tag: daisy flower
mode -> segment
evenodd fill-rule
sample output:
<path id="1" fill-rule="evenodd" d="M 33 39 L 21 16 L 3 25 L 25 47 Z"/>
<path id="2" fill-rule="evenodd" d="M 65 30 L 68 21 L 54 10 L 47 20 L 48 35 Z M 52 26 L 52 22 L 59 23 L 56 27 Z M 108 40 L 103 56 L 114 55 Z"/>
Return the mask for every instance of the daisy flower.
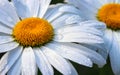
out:
<path id="1" fill-rule="evenodd" d="M 115 75 L 119 75 L 120 73 L 120 58 L 119 60 L 120 54 L 120 39 L 119 41 L 120 35 L 120 0 L 66 0 L 66 2 L 67 2 L 74 5 L 75 6 L 81 11 L 79 14 L 80 15 L 85 19 L 83 20 L 97 20 L 105 23 L 107 27 L 107 29 L 106 29 L 104 38 L 105 40 L 105 45 L 107 49 L 108 51 L 109 49 L 109 53 L 112 69 Z"/>
<path id="2" fill-rule="evenodd" d="M 98 29 L 105 29 L 105 27 L 104 23 L 91 21 L 85 21 L 83 22 L 80 16 L 76 15 L 74 11 L 67 10 L 63 10 L 66 9 L 68 5 L 61 5 L 63 4 L 53 5 L 49 6 L 51 0 L 12 0 L 12 2 L 8 2 L 7 0 L 0 0 L 0 53 L 6 52 L 3 56 L 0 61 L 0 75 L 6 75 L 4 74 L 11 75 L 37 75 L 38 67 L 42 74 L 43 75 L 54 75 L 53 67 L 57 70 L 64 75 L 77 75 L 77 73 L 75 69 L 72 65 L 69 60 L 85 66 L 92 67 L 93 62 L 94 63 L 98 64 L 99 67 L 102 67 L 106 62 L 104 58 L 96 52 L 90 49 L 79 44 L 79 45 L 74 42 L 83 43 L 87 43 L 92 44 L 99 43 L 103 43 L 103 38 L 102 40 L 103 33 Z"/>

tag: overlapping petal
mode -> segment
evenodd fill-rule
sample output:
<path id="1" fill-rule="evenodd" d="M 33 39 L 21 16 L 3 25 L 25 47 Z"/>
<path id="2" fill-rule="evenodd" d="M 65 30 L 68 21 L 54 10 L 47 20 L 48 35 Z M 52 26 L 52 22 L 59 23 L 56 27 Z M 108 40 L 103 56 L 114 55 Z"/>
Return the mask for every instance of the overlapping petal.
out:
<path id="1" fill-rule="evenodd" d="M 12 28 L 12 26 L 13 28 L 17 21 L 18 23 L 19 20 L 19 16 L 18 18 L 15 8 L 10 4 L 11 3 L 7 1 L 9 0 L 1 0 L 0 3 L 0 24 L 3 24 L 7 26 Z"/>
<path id="2" fill-rule="evenodd" d="M 33 49 L 30 47 L 26 48 L 25 48 L 22 54 L 21 61 L 21 74 L 24 75 L 36 75 L 37 73 L 37 68 L 34 54 Z"/>
<path id="3" fill-rule="evenodd" d="M 47 59 L 45 55 L 41 50 L 42 49 L 36 48 L 32 49 L 34 50 L 36 61 L 38 67 L 43 75 L 53 75 L 54 74 L 52 66 L 50 64 Z"/>
<path id="4" fill-rule="evenodd" d="M 1 67 L 0 65 L 0 75 L 5 75 L 13 65 L 15 63 L 22 53 L 22 47 L 18 47 L 16 48 L 11 51 L 7 53 L 1 58 L 0 63 Z"/>

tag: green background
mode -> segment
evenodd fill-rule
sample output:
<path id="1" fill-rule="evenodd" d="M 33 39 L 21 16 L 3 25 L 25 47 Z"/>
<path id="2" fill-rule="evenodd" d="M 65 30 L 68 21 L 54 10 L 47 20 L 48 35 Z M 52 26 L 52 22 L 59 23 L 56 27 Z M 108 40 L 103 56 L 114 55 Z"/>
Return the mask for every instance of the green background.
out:
<path id="1" fill-rule="evenodd" d="M 108 63 L 102 68 L 98 68 L 98 66 L 94 64 L 95 65 L 91 68 L 83 66 L 73 62 L 71 62 L 74 66 L 79 74 L 80 75 L 114 75 L 111 69 L 109 59 L 109 57 L 107 61 Z M 52 0 L 51 4 L 60 3 L 64 2 L 62 1 L 64 0 Z M 53 69 L 55 70 L 55 75 L 63 75 L 61 74 L 57 71 L 57 70 Z M 0 53 L 0 57 L 4 54 L 3 52 L 1 55 Z M 40 75 L 41 75 L 40 71 L 39 74 Z"/>

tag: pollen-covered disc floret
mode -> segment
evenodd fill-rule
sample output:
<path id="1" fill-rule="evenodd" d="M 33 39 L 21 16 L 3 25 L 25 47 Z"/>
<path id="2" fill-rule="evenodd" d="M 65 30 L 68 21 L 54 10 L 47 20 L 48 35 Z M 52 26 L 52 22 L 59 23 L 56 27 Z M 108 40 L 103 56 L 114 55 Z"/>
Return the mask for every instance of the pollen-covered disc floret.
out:
<path id="1" fill-rule="evenodd" d="M 108 28 L 110 28 L 114 30 L 116 30 L 120 29 L 120 4 L 107 4 L 103 6 L 102 6 L 99 10 L 97 14 L 97 18 L 101 21 L 105 22 Z"/>
<path id="2" fill-rule="evenodd" d="M 47 23 L 49 22 L 43 19 L 31 17 L 32 18 L 28 18 L 24 19 L 23 20 L 18 22 L 13 29 L 13 34 L 12 34 L 15 39 L 15 41 L 16 41 L 22 45 L 25 46 L 36 46 L 44 44 L 52 40 L 53 36 L 54 36 L 54 32 L 53 28 L 50 23 Z"/>

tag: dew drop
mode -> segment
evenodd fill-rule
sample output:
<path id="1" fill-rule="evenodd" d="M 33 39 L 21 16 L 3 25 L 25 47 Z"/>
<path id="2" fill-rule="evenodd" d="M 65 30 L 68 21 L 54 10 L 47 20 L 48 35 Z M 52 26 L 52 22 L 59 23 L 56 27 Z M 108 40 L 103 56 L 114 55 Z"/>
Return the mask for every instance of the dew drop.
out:
<path id="1" fill-rule="evenodd" d="M 88 36 L 92 36 L 92 34 L 88 34 Z"/>
<path id="2" fill-rule="evenodd" d="M 57 34 L 55 38 L 55 40 L 61 40 L 63 37 L 63 35 L 59 34 Z"/>
<path id="3" fill-rule="evenodd" d="M 56 32 L 59 33 L 63 33 L 64 31 L 63 27 L 62 29 L 60 29 Z"/>

